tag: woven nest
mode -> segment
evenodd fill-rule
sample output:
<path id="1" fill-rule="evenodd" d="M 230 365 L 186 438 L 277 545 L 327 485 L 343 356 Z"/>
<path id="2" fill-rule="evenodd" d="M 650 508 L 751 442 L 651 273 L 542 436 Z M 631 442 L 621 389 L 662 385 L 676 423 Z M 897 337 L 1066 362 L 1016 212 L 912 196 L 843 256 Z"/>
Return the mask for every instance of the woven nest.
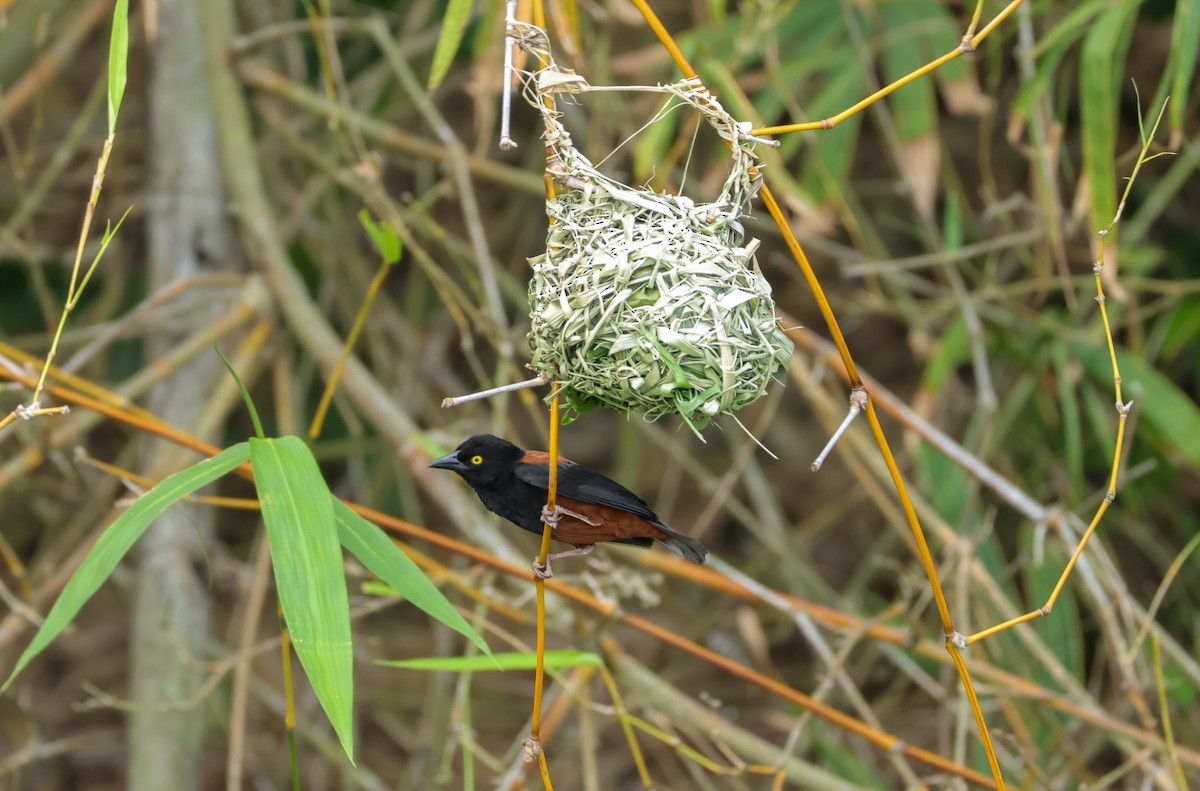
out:
<path id="1" fill-rule="evenodd" d="M 702 428 L 717 416 L 730 414 L 764 396 L 768 385 L 788 363 L 794 347 L 778 326 L 770 288 L 753 257 L 759 241 L 746 241 L 738 216 L 754 192 L 752 147 L 730 116 L 696 83 L 687 81 L 663 88 L 700 110 L 732 147 L 732 171 L 718 200 L 710 204 L 628 187 L 601 174 L 573 145 L 555 114 L 540 101 L 553 158 L 551 171 L 566 190 L 546 204 L 550 218 L 545 254 L 529 260 L 534 271 L 529 290 L 533 363 L 563 381 L 568 420 L 601 404 L 625 413 L 636 412 L 651 420 L 679 414 L 693 429 Z M 561 74 L 550 81 L 562 84 Z"/>

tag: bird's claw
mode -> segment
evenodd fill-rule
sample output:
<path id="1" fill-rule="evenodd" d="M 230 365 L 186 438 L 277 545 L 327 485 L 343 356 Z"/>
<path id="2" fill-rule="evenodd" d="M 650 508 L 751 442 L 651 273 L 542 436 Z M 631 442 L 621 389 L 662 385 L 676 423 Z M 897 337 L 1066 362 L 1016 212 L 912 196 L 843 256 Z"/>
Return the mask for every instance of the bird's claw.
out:
<path id="1" fill-rule="evenodd" d="M 553 577 L 553 572 L 549 564 L 549 559 L 545 564 L 541 563 L 539 558 L 535 557 L 532 564 L 532 571 L 535 579 L 541 580 L 545 580 Z"/>
<path id="2" fill-rule="evenodd" d="M 532 570 L 536 579 L 544 580 L 553 577 L 553 572 L 550 567 L 550 561 L 566 557 L 582 556 L 590 554 L 594 548 L 594 544 L 589 544 L 585 545 L 578 545 L 571 549 L 554 553 L 548 554 L 545 564 L 540 562 L 540 556 L 534 558 L 532 565 Z"/>
<path id="3" fill-rule="evenodd" d="M 552 529 L 556 528 L 563 516 L 569 516 L 583 523 L 593 527 L 599 527 L 601 522 L 579 513 L 562 507 L 556 504 L 552 509 L 545 505 L 542 507 L 541 518 L 545 524 L 549 524 Z"/>

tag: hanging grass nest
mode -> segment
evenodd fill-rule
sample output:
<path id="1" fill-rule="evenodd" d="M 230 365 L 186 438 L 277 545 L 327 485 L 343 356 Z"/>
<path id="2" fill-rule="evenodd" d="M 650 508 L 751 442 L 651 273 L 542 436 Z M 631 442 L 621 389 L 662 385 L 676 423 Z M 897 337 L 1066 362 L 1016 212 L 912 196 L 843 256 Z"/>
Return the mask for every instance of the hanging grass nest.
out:
<path id="1" fill-rule="evenodd" d="M 778 326 L 770 285 L 759 271 L 754 255 L 758 240 L 746 240 L 738 217 L 757 187 L 752 178 L 753 144 L 731 116 L 695 81 L 686 81 L 661 88 L 701 111 L 731 147 L 732 172 L 716 202 L 699 204 L 684 196 L 665 195 L 625 186 L 601 174 L 574 146 L 555 113 L 535 93 L 545 121 L 547 145 L 552 153 L 549 169 L 564 190 L 546 205 L 550 218 L 545 254 L 529 260 L 534 270 L 529 289 L 533 366 L 554 372 L 564 386 L 568 420 L 601 404 L 625 413 L 640 412 L 649 420 L 677 414 L 696 430 L 759 399 L 790 359 L 794 347 Z M 539 72 L 537 85 L 564 83 L 561 73 Z"/>

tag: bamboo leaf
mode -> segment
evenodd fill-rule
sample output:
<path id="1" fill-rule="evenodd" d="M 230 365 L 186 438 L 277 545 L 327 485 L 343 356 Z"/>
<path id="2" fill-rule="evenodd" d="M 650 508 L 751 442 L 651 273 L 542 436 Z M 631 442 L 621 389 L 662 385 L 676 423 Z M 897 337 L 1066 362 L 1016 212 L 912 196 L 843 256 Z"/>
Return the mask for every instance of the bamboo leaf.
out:
<path id="1" fill-rule="evenodd" d="M 1012 104 L 1014 114 L 1026 120 L 1031 119 L 1033 106 L 1044 98 L 1055 75 L 1059 74 L 1061 62 L 1076 42 L 1090 29 L 1092 22 L 1091 18 L 1103 12 L 1109 0 L 1090 0 L 1074 6 L 1048 31 L 1039 37 L 1033 51 L 1037 65 L 1034 77 L 1025 79 Z"/>
<path id="2" fill-rule="evenodd" d="M 272 439 L 251 438 L 249 445 L 263 518 L 270 544 L 278 597 L 292 642 L 311 685 L 349 757 L 353 760 L 353 692 L 352 651 L 347 592 L 332 496 L 310 449 L 299 437 L 290 436 Z"/>
<path id="3" fill-rule="evenodd" d="M 1120 77 L 1130 43 L 1137 3 L 1123 2 L 1108 9 L 1095 22 L 1084 39 L 1080 64 L 1081 117 L 1083 153 L 1083 167 L 1090 193 L 1090 228 L 1104 228 L 1114 217 L 1116 210 L 1117 180 L 1115 170 L 1115 153 Z"/>
<path id="4" fill-rule="evenodd" d="M 1055 629 L 1041 633 L 1040 637 L 1076 679 L 1084 677 L 1085 653 L 1080 607 L 1075 593 L 1080 579 L 1074 575 L 1063 589 L 1054 606 Z M 1062 573 L 1069 551 L 1051 551 L 1052 541 L 1048 541 L 1041 564 L 1024 566 L 1021 573 L 1027 599 L 1036 608 L 1047 601 Z M 1020 530 L 1018 539 L 1022 554 L 1027 557 L 1036 556 L 1037 528 L 1027 526 Z M 1042 667 L 1034 671 L 1039 683 L 1050 685 L 1054 675 Z"/>
<path id="5" fill-rule="evenodd" d="M 470 16 L 472 4 L 471 0 L 449 0 L 443 20 L 443 26 L 436 45 L 427 89 L 432 91 L 440 85 L 445 76 L 462 41 Z"/>
<path id="6" fill-rule="evenodd" d="M 108 122 L 109 136 L 114 133 L 117 119 L 127 79 L 128 37 L 128 17 L 127 0 L 117 0 L 114 13 L 110 44 L 108 71 Z"/>
<path id="7" fill-rule="evenodd" d="M 397 593 L 428 614 L 466 637 L 489 657 L 490 651 L 486 643 L 412 560 L 379 528 L 362 517 L 339 500 L 333 497 L 333 508 L 338 527 L 341 544 L 373 573 L 386 583 Z"/>
<path id="8" fill-rule="evenodd" d="M 65 587 L 4 685 L 5 690 L 29 662 L 55 639 L 111 574 L 123 557 L 154 520 L 177 501 L 239 466 L 250 457 L 246 443 L 239 443 L 213 457 L 170 476 L 140 497 L 104 531 Z"/>
<path id="9" fill-rule="evenodd" d="M 1172 74 L 1170 95 L 1176 98 L 1170 106 L 1169 122 L 1172 133 L 1179 133 L 1183 131 L 1184 112 L 1189 103 L 1187 98 L 1198 67 L 1198 55 L 1200 55 L 1200 5 L 1193 2 L 1177 3 L 1175 14 L 1171 48 L 1173 57 L 1170 66 Z"/>
<path id="10" fill-rule="evenodd" d="M 1058 386 L 1059 406 L 1062 421 L 1064 454 L 1072 491 L 1076 493 L 1082 490 L 1084 483 L 1084 456 L 1082 423 L 1078 398 L 1078 391 L 1073 380 L 1072 365 L 1068 360 L 1068 350 L 1063 343 L 1055 342 L 1050 345 L 1050 357 L 1053 362 Z"/>
<path id="11" fill-rule="evenodd" d="M 898 80 L 926 64 L 934 57 L 929 34 L 929 22 L 944 12 L 935 4 L 924 2 L 884 3 L 880 8 L 881 18 L 886 29 L 892 32 L 888 45 L 883 49 L 881 62 L 884 75 L 888 83 Z M 887 107 L 895 120 L 897 134 L 901 141 L 909 141 L 937 132 L 937 108 L 932 79 L 918 79 L 899 89 L 888 102 Z"/>
<path id="12" fill-rule="evenodd" d="M 1153 428 L 1164 443 L 1193 465 L 1200 465 L 1200 444 L 1195 439 L 1200 436 L 1200 407 L 1177 385 L 1139 356 L 1122 349 L 1117 349 L 1117 357 L 1122 376 L 1125 398 L 1135 398 L 1141 421 Z M 1089 375 L 1107 384 L 1111 396 L 1112 371 L 1107 349 L 1102 346 L 1080 346 L 1074 351 Z M 1116 414 L 1114 410 L 1111 414 L 1112 424 L 1116 424 Z"/>

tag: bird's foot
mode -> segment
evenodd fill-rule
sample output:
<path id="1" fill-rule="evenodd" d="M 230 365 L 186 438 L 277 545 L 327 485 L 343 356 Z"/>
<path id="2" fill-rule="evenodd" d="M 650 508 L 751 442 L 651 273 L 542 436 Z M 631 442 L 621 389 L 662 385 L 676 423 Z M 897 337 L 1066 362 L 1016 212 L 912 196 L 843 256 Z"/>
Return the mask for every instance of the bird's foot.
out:
<path id="1" fill-rule="evenodd" d="M 599 526 L 601 523 L 589 517 L 571 510 L 562 507 L 556 504 L 553 510 L 544 505 L 541 512 L 541 517 L 544 523 L 550 525 L 552 529 L 556 528 L 559 522 L 563 516 L 569 516 L 583 523 L 594 527 Z"/>
<path id="2" fill-rule="evenodd" d="M 553 577 L 553 572 L 549 565 L 551 561 L 566 557 L 579 556 L 587 555 L 593 551 L 595 545 L 585 545 L 581 546 L 577 546 L 572 549 L 550 554 L 547 557 L 545 564 L 541 563 L 539 558 L 535 557 L 532 564 L 532 571 L 536 579 L 544 580 Z"/>

